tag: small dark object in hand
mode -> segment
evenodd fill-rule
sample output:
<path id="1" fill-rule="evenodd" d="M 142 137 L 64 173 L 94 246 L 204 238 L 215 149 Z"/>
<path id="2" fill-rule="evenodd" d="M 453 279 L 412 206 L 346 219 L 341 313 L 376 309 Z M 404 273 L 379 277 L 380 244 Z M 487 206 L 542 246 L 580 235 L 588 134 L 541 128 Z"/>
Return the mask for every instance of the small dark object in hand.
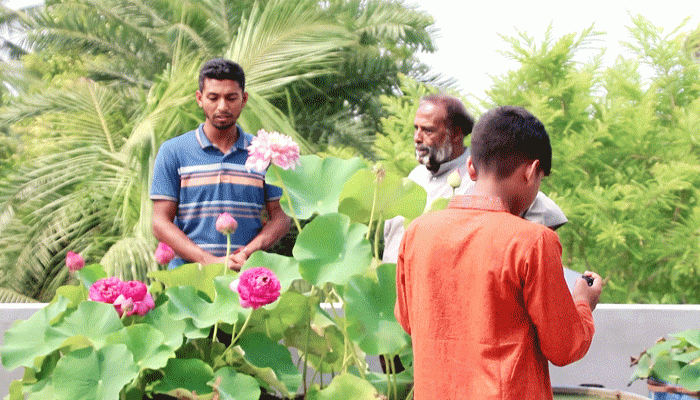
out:
<path id="1" fill-rule="evenodd" d="M 585 279 L 588 285 L 588 286 L 592 286 L 594 281 L 594 278 L 590 277 L 591 276 L 582 275 L 582 278 Z"/>

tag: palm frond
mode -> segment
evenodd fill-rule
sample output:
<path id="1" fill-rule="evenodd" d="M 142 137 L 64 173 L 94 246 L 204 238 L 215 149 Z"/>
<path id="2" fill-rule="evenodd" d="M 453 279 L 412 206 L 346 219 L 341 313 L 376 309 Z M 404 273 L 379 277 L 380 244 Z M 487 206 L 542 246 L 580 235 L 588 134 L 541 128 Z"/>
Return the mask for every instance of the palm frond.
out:
<path id="1" fill-rule="evenodd" d="M 348 32 L 327 20 L 317 8 L 314 2 L 309 0 L 294 2 L 279 0 L 271 0 L 263 8 L 256 2 L 249 17 L 242 21 L 235 41 L 226 52 L 226 56 L 240 64 L 246 72 L 248 88 L 262 95 L 281 92 L 284 86 L 298 80 L 315 76 L 334 74 L 333 68 L 341 59 L 342 49 L 351 43 Z"/>
<path id="2" fill-rule="evenodd" d="M 0 303 L 38 303 L 38 301 L 30 297 L 24 295 L 13 290 L 4 288 L 0 288 Z"/>

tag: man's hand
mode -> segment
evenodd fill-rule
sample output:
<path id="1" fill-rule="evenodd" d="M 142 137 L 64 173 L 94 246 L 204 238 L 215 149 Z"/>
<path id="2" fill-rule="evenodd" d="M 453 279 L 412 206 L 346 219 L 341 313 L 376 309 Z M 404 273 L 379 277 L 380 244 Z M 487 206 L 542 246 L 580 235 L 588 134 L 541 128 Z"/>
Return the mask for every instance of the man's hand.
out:
<path id="1" fill-rule="evenodd" d="M 245 247 L 237 249 L 234 253 L 229 256 L 228 268 L 236 271 L 240 271 L 241 267 L 244 265 L 248 258 Z"/>
<path id="2" fill-rule="evenodd" d="M 603 280 L 596 272 L 587 271 L 582 275 L 592 278 L 593 282 L 590 287 L 586 279 L 578 278 L 575 283 L 572 295 L 574 301 L 584 300 L 589 306 L 592 312 L 594 310 L 598 303 L 601 292 L 602 292 Z"/>

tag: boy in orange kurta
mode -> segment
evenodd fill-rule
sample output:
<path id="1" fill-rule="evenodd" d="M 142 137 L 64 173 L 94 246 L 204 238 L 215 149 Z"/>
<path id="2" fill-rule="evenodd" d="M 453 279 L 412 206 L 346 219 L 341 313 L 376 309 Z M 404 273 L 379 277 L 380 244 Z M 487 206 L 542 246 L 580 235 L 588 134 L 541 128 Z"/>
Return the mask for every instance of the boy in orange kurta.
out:
<path id="1" fill-rule="evenodd" d="M 599 275 L 589 271 L 584 274 L 594 279 L 591 287 L 580 278 L 571 294 L 565 282 L 561 260 L 561 245 L 555 232 L 520 217 L 534 200 L 543 177 L 549 175 L 551 167 L 551 146 L 545 128 L 537 118 L 522 108 L 506 106 L 486 112 L 474 127 L 471 143 L 472 154 L 468 166 L 471 178 L 476 181 L 473 193 L 467 196 L 455 196 L 447 209 L 427 214 L 415 220 L 406 231 L 401 244 L 397 266 L 397 298 L 395 312 L 398 321 L 413 338 L 415 400 L 454 399 L 552 399 L 548 364 L 565 365 L 582 358 L 589 348 L 594 331 L 592 314 L 601 292 L 602 281 Z"/>

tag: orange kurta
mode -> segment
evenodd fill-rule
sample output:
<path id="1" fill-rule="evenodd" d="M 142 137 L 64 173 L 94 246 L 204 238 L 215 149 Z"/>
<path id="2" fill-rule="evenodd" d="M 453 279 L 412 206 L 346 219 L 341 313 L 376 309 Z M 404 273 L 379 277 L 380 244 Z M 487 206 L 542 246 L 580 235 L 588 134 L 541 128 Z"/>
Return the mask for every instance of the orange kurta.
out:
<path id="1" fill-rule="evenodd" d="M 415 220 L 406 231 L 401 244 L 397 266 L 397 299 L 395 313 L 398 321 L 413 338 L 415 400 L 454 399 L 552 399 L 552 394 L 547 361 L 560 366 L 576 361 L 585 355 L 593 338 L 594 326 L 591 311 L 586 302 L 574 303 L 565 281 L 561 261 L 561 245 L 554 231 L 508 213 L 498 199 L 473 196 L 456 196 L 446 210 L 430 213 Z"/>

